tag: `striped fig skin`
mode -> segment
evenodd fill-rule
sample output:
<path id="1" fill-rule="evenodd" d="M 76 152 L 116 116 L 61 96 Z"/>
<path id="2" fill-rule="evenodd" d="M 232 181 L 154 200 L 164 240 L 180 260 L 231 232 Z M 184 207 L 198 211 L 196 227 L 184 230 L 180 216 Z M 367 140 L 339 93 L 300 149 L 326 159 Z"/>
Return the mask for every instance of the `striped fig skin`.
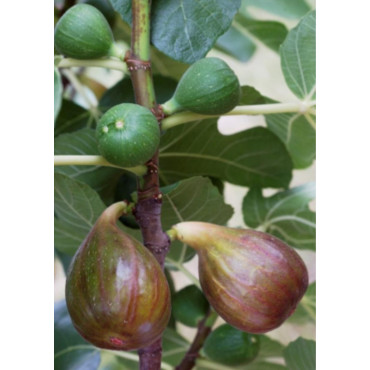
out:
<path id="1" fill-rule="evenodd" d="M 115 350 L 131 350 L 144 347 L 152 343 L 161 335 L 169 320 L 171 311 L 170 294 L 167 281 L 161 267 L 151 253 L 139 242 L 123 232 L 117 227 L 116 222 L 124 208 L 124 202 L 118 202 L 107 208 L 99 218 L 75 255 L 67 275 L 66 290 L 66 302 L 73 323 L 78 332 L 88 341 L 98 347 Z"/>
<path id="2" fill-rule="evenodd" d="M 292 314 L 308 287 L 308 274 L 306 266 L 295 250 L 273 236 L 259 231 L 229 228 L 201 222 L 184 222 L 173 226 L 177 238 L 197 250 L 199 257 L 199 278 L 204 293 L 210 303 L 219 315 L 229 324 L 243 331 L 256 334 L 268 332 L 278 327 Z"/>

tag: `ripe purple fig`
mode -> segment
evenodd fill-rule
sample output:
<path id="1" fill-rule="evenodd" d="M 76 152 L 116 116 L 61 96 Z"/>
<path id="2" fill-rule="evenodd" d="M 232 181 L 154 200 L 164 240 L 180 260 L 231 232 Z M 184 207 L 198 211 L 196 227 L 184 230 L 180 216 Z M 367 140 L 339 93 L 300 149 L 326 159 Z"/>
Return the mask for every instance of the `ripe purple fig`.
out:
<path id="1" fill-rule="evenodd" d="M 170 293 L 167 281 L 159 264 L 151 253 L 139 242 L 122 231 L 117 225 L 117 220 L 124 212 L 126 206 L 125 202 L 118 202 L 107 208 L 98 219 L 75 255 L 67 275 L 66 290 L 66 302 L 73 324 L 82 337 L 98 347 L 115 350 L 130 350 L 144 347 L 152 343 L 162 334 L 169 320 L 171 311 Z"/>
<path id="2" fill-rule="evenodd" d="M 303 296 L 308 286 L 308 273 L 305 265 L 296 251 L 275 237 L 259 231 L 229 228 L 202 222 L 184 222 L 173 226 L 176 238 L 197 250 L 199 257 L 199 272 L 200 282 L 204 293 L 209 302 L 220 316 L 229 324 L 241 330 L 251 333 L 264 333 L 280 326 L 294 311 L 298 303 Z"/>

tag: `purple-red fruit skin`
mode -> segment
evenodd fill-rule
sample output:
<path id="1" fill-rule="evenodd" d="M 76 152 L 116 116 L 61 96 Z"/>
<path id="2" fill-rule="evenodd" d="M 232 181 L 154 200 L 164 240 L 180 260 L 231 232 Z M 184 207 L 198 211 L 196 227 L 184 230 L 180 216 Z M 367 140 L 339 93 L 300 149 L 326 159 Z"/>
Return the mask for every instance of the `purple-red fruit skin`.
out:
<path id="1" fill-rule="evenodd" d="M 159 338 L 166 326 L 170 317 L 171 308 L 169 287 L 162 269 L 151 253 L 139 242 L 128 235 L 118 228 L 116 221 L 122 213 L 123 202 L 119 202 L 106 209 L 97 221 L 75 255 L 67 275 L 66 290 L 66 302 L 73 324 L 82 337 L 98 347 L 115 350 L 130 350 L 145 347 Z"/>
<path id="2" fill-rule="evenodd" d="M 255 334 L 268 332 L 278 327 L 292 314 L 308 287 L 308 274 L 306 266 L 296 251 L 274 236 L 259 231 L 229 228 L 201 222 L 184 222 L 174 226 L 178 239 L 184 242 L 197 250 L 199 257 L 199 278 L 204 293 L 210 303 L 219 315 L 231 325 L 241 330 Z"/>

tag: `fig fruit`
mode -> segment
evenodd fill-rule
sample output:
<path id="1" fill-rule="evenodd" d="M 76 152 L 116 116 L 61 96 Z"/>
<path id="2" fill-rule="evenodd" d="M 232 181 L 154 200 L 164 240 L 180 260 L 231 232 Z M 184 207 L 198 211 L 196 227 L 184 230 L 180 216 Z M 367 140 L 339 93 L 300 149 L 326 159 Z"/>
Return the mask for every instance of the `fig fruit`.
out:
<path id="1" fill-rule="evenodd" d="M 107 208 L 99 218 L 79 248 L 72 261 L 67 275 L 66 288 L 66 303 L 73 323 L 78 332 L 88 341 L 98 347 L 115 350 L 130 350 L 144 347 L 152 343 L 162 334 L 169 320 L 171 311 L 170 294 L 168 284 L 164 274 L 159 264 L 151 253 L 139 242 L 122 231 L 115 223 L 126 207 L 124 202 L 118 202 Z"/>
<path id="2" fill-rule="evenodd" d="M 124 103 L 115 106 L 108 110 L 100 119 L 97 126 L 96 133 L 98 144 L 98 148 L 103 157 L 113 164 L 124 167 L 130 167 L 142 164 L 149 160 L 154 154 L 158 147 L 160 139 L 160 130 L 157 120 L 150 110 L 140 105 L 129 103 Z"/>
<path id="3" fill-rule="evenodd" d="M 89 59 L 105 57 L 116 53 L 112 31 L 104 15 L 97 9 L 93 6 L 86 4 L 77 4 L 72 7 L 60 18 L 55 27 L 54 40 L 57 51 L 68 57 L 79 59 Z"/>
<path id="4" fill-rule="evenodd" d="M 308 274 L 305 264 L 295 250 L 273 236 L 259 231 L 230 228 L 201 222 L 182 222 L 173 227 L 177 239 L 196 249 L 199 256 L 199 275 L 202 289 L 207 299 L 216 312 L 229 324 L 241 330 L 251 333 L 264 333 L 278 327 L 292 314 L 307 288 L 308 284 Z"/>
<path id="5" fill-rule="evenodd" d="M 260 348 L 260 340 L 258 335 L 246 333 L 235 328 L 227 324 L 223 324 L 210 333 L 205 342 L 203 349 L 206 356 L 216 362 L 228 365 L 237 365 L 249 363 L 257 356 Z"/>
<path id="6" fill-rule="evenodd" d="M 172 98 L 162 105 L 163 112 L 168 115 L 185 110 L 202 114 L 222 114 L 231 110 L 238 104 L 240 97 L 240 85 L 237 77 L 231 68 L 222 59 L 211 57 L 213 58 L 204 58 L 199 60 L 189 67 L 180 80 Z"/>

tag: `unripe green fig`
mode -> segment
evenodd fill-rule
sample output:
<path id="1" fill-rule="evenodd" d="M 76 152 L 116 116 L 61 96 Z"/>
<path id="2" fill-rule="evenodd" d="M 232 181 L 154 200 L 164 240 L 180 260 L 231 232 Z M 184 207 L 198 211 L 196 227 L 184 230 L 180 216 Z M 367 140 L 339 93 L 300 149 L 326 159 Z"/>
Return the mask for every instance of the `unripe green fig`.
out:
<path id="1" fill-rule="evenodd" d="M 295 250 L 273 236 L 259 231 L 231 228 L 200 222 L 182 222 L 173 227 L 177 239 L 196 249 L 199 256 L 199 275 L 202 289 L 208 301 L 218 314 L 229 324 L 241 330 L 251 333 L 265 333 L 278 327 L 292 314 L 307 288 L 308 284 L 308 274 L 306 266 Z"/>
<path id="2" fill-rule="evenodd" d="M 131 167 L 143 164 L 151 158 L 157 150 L 160 139 L 160 130 L 157 120 L 150 110 L 140 105 L 129 103 L 124 103 L 115 106 L 110 109 L 103 115 L 99 121 L 96 129 L 96 133 L 98 144 L 98 148 L 103 157 L 113 164 L 123 167 Z"/>
<path id="3" fill-rule="evenodd" d="M 172 302 L 172 309 L 175 319 L 179 321 L 183 324 L 192 327 L 197 327 L 198 323 L 205 317 L 209 310 L 209 304 L 205 297 L 198 287 L 194 285 L 189 285 L 174 294 Z"/>
<path id="4" fill-rule="evenodd" d="M 185 73 L 181 78 L 176 89 L 173 97 L 168 101 L 162 105 L 163 112 L 168 115 L 185 110 L 206 115 L 222 114 L 231 110 L 238 104 L 240 97 L 240 85 L 237 77 L 231 68 L 222 59 L 211 57 L 213 58 L 204 58 L 199 60 L 189 67 Z"/>
<path id="5" fill-rule="evenodd" d="M 56 49 L 62 54 L 68 57 L 79 59 L 89 59 L 105 57 L 111 55 L 116 55 L 112 31 L 104 15 L 97 9 L 93 6 L 86 4 L 77 4 L 70 8 L 59 20 L 55 28 L 54 40 Z"/>
<path id="6" fill-rule="evenodd" d="M 238 365 L 250 362 L 257 356 L 260 348 L 260 341 L 258 335 L 246 333 L 235 328 L 227 324 L 223 324 L 210 333 L 204 344 L 203 351 L 207 357 L 216 362 L 228 365 Z"/>
<path id="7" fill-rule="evenodd" d="M 166 327 L 169 320 L 171 311 L 170 294 L 168 284 L 164 274 L 159 264 L 154 257 L 142 244 L 125 233 L 117 226 L 116 221 L 125 209 L 125 202 L 118 202 L 107 208 L 99 218 L 79 248 L 72 261 L 67 275 L 66 288 L 66 302 L 73 324 L 82 337 L 98 347 L 115 350 L 130 350 L 145 347 L 158 339 Z"/>

